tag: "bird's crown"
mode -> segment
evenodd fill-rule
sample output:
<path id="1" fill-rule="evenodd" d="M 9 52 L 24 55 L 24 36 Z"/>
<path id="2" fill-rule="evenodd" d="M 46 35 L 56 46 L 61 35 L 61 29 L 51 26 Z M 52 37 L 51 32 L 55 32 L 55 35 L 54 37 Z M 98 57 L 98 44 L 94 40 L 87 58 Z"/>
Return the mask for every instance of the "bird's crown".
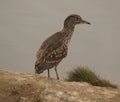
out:
<path id="1" fill-rule="evenodd" d="M 90 23 L 82 19 L 79 15 L 75 14 L 72 14 L 70 15 L 66 18 L 64 22 L 64 26 L 69 24 L 70 25 L 83 24 L 90 24 Z"/>

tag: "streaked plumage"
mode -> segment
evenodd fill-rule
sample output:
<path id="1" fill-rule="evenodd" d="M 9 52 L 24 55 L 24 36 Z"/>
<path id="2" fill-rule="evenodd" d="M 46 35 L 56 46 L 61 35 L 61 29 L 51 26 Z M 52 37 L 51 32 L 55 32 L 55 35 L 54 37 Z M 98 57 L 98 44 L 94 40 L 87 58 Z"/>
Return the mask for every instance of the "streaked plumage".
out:
<path id="1" fill-rule="evenodd" d="M 59 78 L 56 67 L 57 67 L 57 66 L 61 61 L 61 60 L 67 56 L 68 48 L 68 44 L 71 38 L 74 31 L 74 28 L 76 24 L 87 23 L 85 24 L 90 24 L 89 22 L 82 20 L 80 16 L 78 15 L 73 14 L 73 15 L 68 16 L 65 20 L 64 22 L 64 26 L 62 30 L 54 34 L 45 40 L 42 44 L 36 55 L 37 59 L 35 63 L 35 73 L 41 74 L 39 73 L 41 73 L 47 69 L 48 71 L 48 77 L 50 77 L 49 73 L 49 69 L 53 68 L 54 67 L 55 67 L 56 75 L 57 75 L 57 79 L 59 79 Z"/>

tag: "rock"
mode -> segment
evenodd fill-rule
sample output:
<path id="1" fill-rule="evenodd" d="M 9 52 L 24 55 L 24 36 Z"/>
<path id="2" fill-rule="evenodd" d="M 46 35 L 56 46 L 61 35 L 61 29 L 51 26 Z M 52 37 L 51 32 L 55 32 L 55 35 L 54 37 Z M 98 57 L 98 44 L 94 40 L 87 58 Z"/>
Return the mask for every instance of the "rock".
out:
<path id="1" fill-rule="evenodd" d="M 111 88 L 101 87 L 93 86 L 87 83 L 71 82 L 67 82 L 54 79 L 40 76 L 40 75 L 27 74 L 23 73 L 13 72 L 10 71 L 0 70 L 0 102 L 120 102 L 120 90 Z"/>

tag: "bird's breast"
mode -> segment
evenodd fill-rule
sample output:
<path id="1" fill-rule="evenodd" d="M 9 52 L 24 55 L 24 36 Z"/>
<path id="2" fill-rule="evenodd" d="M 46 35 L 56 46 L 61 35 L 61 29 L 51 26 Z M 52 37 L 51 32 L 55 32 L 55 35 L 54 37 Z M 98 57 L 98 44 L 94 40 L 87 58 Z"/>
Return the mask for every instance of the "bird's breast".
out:
<path id="1" fill-rule="evenodd" d="M 68 45 L 69 41 L 70 42 L 73 32 L 71 32 L 67 34 L 67 37 L 66 35 L 63 41 L 63 44 Z"/>

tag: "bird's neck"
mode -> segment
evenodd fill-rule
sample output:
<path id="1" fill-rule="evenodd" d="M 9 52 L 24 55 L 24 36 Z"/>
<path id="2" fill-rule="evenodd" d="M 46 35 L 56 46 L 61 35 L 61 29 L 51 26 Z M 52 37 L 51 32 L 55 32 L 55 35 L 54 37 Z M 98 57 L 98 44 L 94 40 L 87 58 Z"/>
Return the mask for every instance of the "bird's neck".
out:
<path id="1" fill-rule="evenodd" d="M 63 33 L 64 31 L 63 35 L 64 33 L 63 37 L 64 35 L 64 40 L 65 44 L 68 44 L 70 42 L 72 35 L 74 31 L 74 26 L 72 27 L 67 27 L 69 26 L 65 27 L 64 27 L 62 31 Z"/>
<path id="2" fill-rule="evenodd" d="M 73 25 L 68 25 L 63 27 L 63 32 L 64 32 L 69 35 L 69 34 L 74 32 L 74 30 L 75 26 Z"/>

